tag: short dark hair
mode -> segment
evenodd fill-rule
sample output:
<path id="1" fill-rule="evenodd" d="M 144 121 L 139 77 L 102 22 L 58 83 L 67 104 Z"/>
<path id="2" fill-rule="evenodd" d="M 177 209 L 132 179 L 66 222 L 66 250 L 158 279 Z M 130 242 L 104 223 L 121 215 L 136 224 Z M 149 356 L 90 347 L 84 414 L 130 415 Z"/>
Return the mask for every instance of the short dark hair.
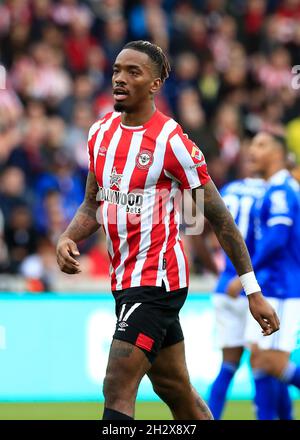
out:
<path id="1" fill-rule="evenodd" d="M 132 41 L 126 44 L 123 49 L 131 49 L 142 52 L 147 54 L 157 69 L 161 80 L 163 82 L 168 78 L 171 68 L 167 57 L 161 48 L 155 44 L 148 41 L 142 40 L 138 40 L 136 41 Z"/>
<path id="2" fill-rule="evenodd" d="M 285 137 L 282 135 L 271 133 L 269 133 L 270 135 L 280 147 L 285 158 L 287 156 L 288 152 L 287 143 L 286 145 Z"/>

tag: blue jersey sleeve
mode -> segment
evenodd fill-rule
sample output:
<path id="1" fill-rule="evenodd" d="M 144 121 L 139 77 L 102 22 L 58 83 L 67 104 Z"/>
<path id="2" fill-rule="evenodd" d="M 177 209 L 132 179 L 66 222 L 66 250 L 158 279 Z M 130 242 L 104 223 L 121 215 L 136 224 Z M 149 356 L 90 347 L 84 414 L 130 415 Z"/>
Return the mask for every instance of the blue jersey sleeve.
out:
<path id="1" fill-rule="evenodd" d="M 276 257 L 281 250 L 287 245 L 290 234 L 290 229 L 293 224 L 293 220 L 294 198 L 292 192 L 286 188 L 282 187 L 280 188 L 275 188 L 268 192 L 264 201 L 260 218 L 261 225 L 260 236 L 257 242 L 254 256 L 252 262 L 254 269 L 257 270 L 264 266 L 269 264 L 270 260 Z"/>

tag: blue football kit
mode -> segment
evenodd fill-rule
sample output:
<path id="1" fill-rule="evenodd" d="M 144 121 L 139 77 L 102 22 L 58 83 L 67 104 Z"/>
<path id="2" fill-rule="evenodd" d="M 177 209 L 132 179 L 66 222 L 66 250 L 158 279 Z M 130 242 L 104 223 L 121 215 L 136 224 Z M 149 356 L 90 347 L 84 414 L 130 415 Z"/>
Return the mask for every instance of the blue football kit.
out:
<path id="1" fill-rule="evenodd" d="M 254 208 L 257 202 L 263 197 L 265 190 L 265 183 L 262 179 L 248 178 L 234 181 L 224 186 L 220 193 L 227 207 L 231 213 L 245 241 L 251 257 L 254 252 L 255 237 L 254 234 L 254 217 L 255 212 Z M 225 267 L 218 281 L 215 291 L 217 293 L 225 293 L 229 282 L 237 275 L 235 268 L 227 255 L 225 256 Z"/>

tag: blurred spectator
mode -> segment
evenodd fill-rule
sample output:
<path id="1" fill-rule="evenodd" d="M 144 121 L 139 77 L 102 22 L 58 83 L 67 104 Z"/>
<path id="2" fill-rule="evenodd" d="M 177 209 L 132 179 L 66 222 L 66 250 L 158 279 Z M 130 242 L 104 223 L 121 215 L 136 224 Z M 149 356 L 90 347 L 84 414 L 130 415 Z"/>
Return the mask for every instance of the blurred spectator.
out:
<path id="1" fill-rule="evenodd" d="M 16 167 L 7 167 L 2 174 L 0 180 L 0 206 L 4 216 L 5 222 L 7 224 L 11 222 L 12 213 L 19 205 L 23 205 L 26 201 L 29 207 L 30 203 L 30 194 L 25 185 L 25 177 L 24 172 L 20 169 Z"/>
<path id="2" fill-rule="evenodd" d="M 27 291 L 32 292 L 36 292 L 51 291 L 55 279 L 59 274 L 55 254 L 55 246 L 46 238 L 42 237 L 38 240 L 36 252 L 26 257 L 23 261 L 20 267 L 20 273 L 27 279 Z"/>
<path id="3" fill-rule="evenodd" d="M 237 108 L 228 104 L 224 104 L 219 107 L 216 117 L 216 123 L 215 121 L 216 131 L 216 136 L 219 143 L 221 152 L 221 156 L 225 162 L 230 165 L 234 162 L 240 150 L 241 136 L 240 114 Z"/>
<path id="4" fill-rule="evenodd" d="M 7 71 L 6 90 L 0 89 L 0 270 L 21 271 L 30 280 L 32 290 L 47 289 L 51 283 L 45 280 L 41 267 L 49 267 L 55 241 L 82 201 L 87 170 L 86 140 L 90 125 L 113 109 L 111 90 L 111 64 L 127 40 L 145 38 L 160 45 L 168 54 L 172 67 L 171 75 L 156 99 L 157 107 L 162 111 L 177 118 L 190 138 L 201 148 L 206 156 L 210 173 L 218 187 L 240 175 L 243 165 L 243 149 L 248 137 L 263 129 L 286 135 L 288 147 L 300 165 L 300 91 L 292 88 L 292 66 L 300 63 L 300 0 L 204 0 L 138 0 L 134 2 L 126 0 L 2 0 L 0 7 L 0 65 L 4 65 Z M 93 240 L 82 247 L 82 256 L 90 273 L 95 273 L 107 264 L 101 241 L 95 245 Z M 202 273 L 203 265 L 194 247 L 196 241 L 190 240 L 191 260 L 196 273 Z M 209 248 L 217 250 L 212 235 L 206 234 L 205 239 Z M 35 252 L 32 233 L 40 244 Z M 40 274 L 36 279 L 30 271 L 32 267 Z M 11 217 L 14 221 L 14 229 L 9 231 L 12 226 Z"/>
<path id="5" fill-rule="evenodd" d="M 208 162 L 210 161 L 211 157 L 218 155 L 219 151 L 218 143 L 211 130 L 207 127 L 206 122 L 205 114 L 201 106 L 197 90 L 193 88 L 186 88 L 180 93 L 178 101 L 178 113 L 179 121 L 183 128 L 190 138 L 192 140 L 200 147 Z"/>
<path id="6" fill-rule="evenodd" d="M 5 223 L 3 214 L 1 210 L 0 211 L 0 273 L 4 272 L 9 270 L 9 265 L 8 252 L 7 245 L 4 234 L 4 229 Z"/>
<path id="7" fill-rule="evenodd" d="M 66 40 L 65 44 L 67 59 L 70 67 L 73 72 L 79 73 L 84 71 L 87 67 L 87 61 L 89 52 L 92 47 L 96 46 L 96 39 L 90 34 L 91 22 L 91 18 L 89 14 L 74 11 L 73 15 L 71 17 L 69 25 L 70 25 L 70 33 Z"/>
<path id="8" fill-rule="evenodd" d="M 125 19 L 121 16 L 113 16 L 106 21 L 104 27 L 103 46 L 111 72 L 111 67 L 116 57 L 126 42 L 126 37 L 127 27 Z"/>
<path id="9" fill-rule="evenodd" d="M 9 221 L 6 225 L 5 230 L 5 239 L 9 252 L 9 271 L 12 273 L 17 273 L 20 265 L 27 256 L 35 252 L 37 237 L 36 231 L 34 227 L 31 213 L 28 207 L 24 205 L 18 205 L 11 210 Z"/>

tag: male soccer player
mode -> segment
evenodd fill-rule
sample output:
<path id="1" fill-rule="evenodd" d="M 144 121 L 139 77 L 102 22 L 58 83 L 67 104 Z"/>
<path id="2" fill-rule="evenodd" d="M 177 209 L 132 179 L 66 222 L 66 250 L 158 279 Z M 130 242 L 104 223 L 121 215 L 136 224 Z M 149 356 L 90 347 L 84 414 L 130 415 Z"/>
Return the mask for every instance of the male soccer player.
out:
<path id="1" fill-rule="evenodd" d="M 225 261 L 225 267 L 219 278 L 213 299 L 214 303 L 216 322 L 216 335 L 219 346 L 222 350 L 222 364 L 219 372 L 211 387 L 208 405 L 215 419 L 220 419 L 224 408 L 228 388 L 238 368 L 245 347 L 245 330 L 247 319 L 248 306 L 246 297 L 243 292 L 237 298 L 232 298 L 227 291 L 231 281 L 236 277 L 236 271 L 227 255 Z M 254 223 L 255 205 L 263 196 L 265 192 L 265 182 L 261 179 L 248 177 L 231 182 L 221 189 L 221 195 L 227 207 L 231 213 L 244 239 L 251 257 L 253 256 L 255 243 L 254 232 Z M 292 406 L 287 386 L 273 379 L 272 383 L 274 392 L 280 396 L 277 414 L 280 419 L 290 419 Z M 248 154 L 244 159 L 244 165 L 248 170 Z"/>
<path id="2" fill-rule="evenodd" d="M 57 247 L 57 260 L 62 271 L 72 274 L 80 272 L 77 243 L 97 230 L 99 226 L 96 216 L 100 201 L 102 222 L 106 234 L 108 250 L 111 261 L 111 273 L 112 291 L 116 301 L 117 324 L 110 351 L 104 386 L 105 407 L 103 419 L 133 419 L 136 396 L 139 384 L 145 373 L 149 377 L 157 394 L 167 403 L 175 419 L 212 419 L 211 412 L 191 386 L 185 360 L 183 336 L 179 321 L 178 314 L 186 298 L 188 282 L 188 268 L 178 232 L 177 214 L 174 207 L 174 195 L 177 190 L 191 189 L 196 200 L 196 189 L 202 187 L 204 195 L 205 215 L 210 222 L 221 244 L 231 259 L 247 290 L 250 310 L 260 325 L 265 336 L 279 330 L 279 320 L 273 309 L 264 298 L 257 283 L 246 246 L 232 218 L 208 174 L 204 158 L 199 148 L 184 135 L 181 128 L 175 121 L 156 110 L 153 98 L 168 76 L 170 68 L 167 58 L 160 48 L 146 41 L 129 42 L 119 54 L 114 63 L 112 80 L 115 111 L 107 115 L 91 127 L 88 142 L 90 165 L 84 201 L 70 224 L 59 240 Z M 162 191 L 165 195 L 162 199 L 159 195 Z"/>
<path id="3" fill-rule="evenodd" d="M 251 362 L 255 379 L 256 391 L 255 401 L 257 409 L 257 415 L 259 419 L 272 419 L 276 417 L 276 410 L 280 396 L 274 389 L 273 375 L 288 384 L 293 384 L 300 389 L 300 368 L 289 361 L 290 354 L 296 345 L 296 337 L 300 327 L 300 257 L 299 253 L 300 241 L 300 199 L 299 186 L 286 169 L 286 148 L 283 139 L 269 133 L 261 132 L 254 137 L 250 147 L 250 156 L 253 171 L 265 178 L 267 185 L 267 190 L 263 198 L 256 207 L 255 231 L 256 241 L 253 263 L 259 282 L 270 302 L 277 311 L 281 321 L 281 329 L 278 334 L 266 339 L 261 338 L 254 321 L 250 318 L 247 325 L 245 339 L 252 344 L 252 351 Z M 240 288 L 238 278 L 236 284 L 236 292 Z"/>

